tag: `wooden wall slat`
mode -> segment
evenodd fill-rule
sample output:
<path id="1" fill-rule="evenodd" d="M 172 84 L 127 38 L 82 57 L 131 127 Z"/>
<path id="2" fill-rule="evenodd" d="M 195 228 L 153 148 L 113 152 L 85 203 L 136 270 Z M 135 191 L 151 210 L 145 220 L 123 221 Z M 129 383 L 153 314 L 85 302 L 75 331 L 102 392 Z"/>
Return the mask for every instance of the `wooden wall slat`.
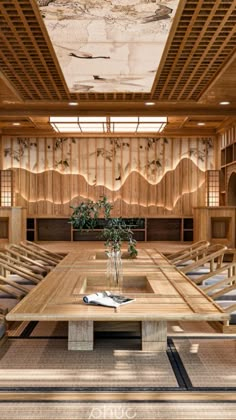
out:
<path id="1" fill-rule="evenodd" d="M 204 205 L 205 187 L 205 170 L 216 168 L 216 148 L 214 148 L 214 139 L 208 138 L 131 138 L 90 138 L 38 138 L 2 137 L 2 150 L 5 155 L 3 162 L 3 169 L 11 169 L 15 170 L 16 188 L 16 205 L 26 206 L 28 216 L 57 216 L 66 217 L 71 214 L 70 205 L 75 205 L 84 200 L 88 199 L 97 200 L 104 194 L 114 203 L 113 216 L 136 217 L 180 216 L 192 216 L 192 210 L 194 206 Z"/>

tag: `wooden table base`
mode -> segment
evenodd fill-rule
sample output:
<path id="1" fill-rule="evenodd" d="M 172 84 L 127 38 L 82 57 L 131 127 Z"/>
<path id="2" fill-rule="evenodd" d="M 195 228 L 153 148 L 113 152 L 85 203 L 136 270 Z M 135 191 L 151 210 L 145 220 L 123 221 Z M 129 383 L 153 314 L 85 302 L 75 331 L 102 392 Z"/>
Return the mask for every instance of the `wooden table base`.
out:
<path id="1" fill-rule="evenodd" d="M 166 321 L 142 321 L 142 350 L 145 351 L 165 351 L 167 347 L 167 325 Z"/>
<path id="2" fill-rule="evenodd" d="M 68 326 L 68 350 L 77 350 L 84 351 L 93 350 L 94 342 L 93 321 L 69 321 Z"/>
<path id="3" fill-rule="evenodd" d="M 73 350 L 88 351 L 93 350 L 94 344 L 94 325 L 93 321 L 69 321 L 68 336 L 68 350 Z M 166 321 L 142 321 L 142 351 L 165 351 L 167 346 L 167 325 Z"/>

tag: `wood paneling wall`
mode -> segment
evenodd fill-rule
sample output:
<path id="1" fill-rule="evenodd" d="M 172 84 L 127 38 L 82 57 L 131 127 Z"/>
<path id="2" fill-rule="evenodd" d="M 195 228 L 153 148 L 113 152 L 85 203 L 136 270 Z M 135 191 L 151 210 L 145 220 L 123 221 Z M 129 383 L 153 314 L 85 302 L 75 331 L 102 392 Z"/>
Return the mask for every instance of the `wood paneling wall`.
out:
<path id="1" fill-rule="evenodd" d="M 70 205 L 74 205 L 80 201 L 88 198 L 95 200 L 104 194 L 114 203 L 113 216 L 132 217 L 151 217 L 180 215 L 192 215 L 192 207 L 205 204 L 205 171 L 211 169 L 215 169 L 216 142 L 214 138 L 205 137 L 177 138 L 90 138 L 71 138 L 65 137 L 55 138 L 2 137 L 2 169 L 13 169 L 15 173 L 15 199 L 16 205 L 26 207 L 28 216 L 68 216 L 71 212 Z"/>
<path id="2" fill-rule="evenodd" d="M 236 142 L 236 124 L 233 125 L 225 130 L 224 132 L 220 134 L 220 139 L 221 149 L 222 149 L 227 146 Z"/>

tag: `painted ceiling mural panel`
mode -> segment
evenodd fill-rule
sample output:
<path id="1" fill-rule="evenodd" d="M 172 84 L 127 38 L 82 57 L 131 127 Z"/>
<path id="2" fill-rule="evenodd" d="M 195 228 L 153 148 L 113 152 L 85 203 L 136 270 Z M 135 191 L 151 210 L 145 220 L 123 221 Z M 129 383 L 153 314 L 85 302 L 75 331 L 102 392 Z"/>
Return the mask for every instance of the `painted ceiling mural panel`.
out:
<path id="1" fill-rule="evenodd" d="M 178 4 L 180 0 L 82 0 L 78 1 L 66 0 L 37 0 L 50 38 L 66 80 L 70 92 L 147 92 L 151 90 L 152 86 Z"/>

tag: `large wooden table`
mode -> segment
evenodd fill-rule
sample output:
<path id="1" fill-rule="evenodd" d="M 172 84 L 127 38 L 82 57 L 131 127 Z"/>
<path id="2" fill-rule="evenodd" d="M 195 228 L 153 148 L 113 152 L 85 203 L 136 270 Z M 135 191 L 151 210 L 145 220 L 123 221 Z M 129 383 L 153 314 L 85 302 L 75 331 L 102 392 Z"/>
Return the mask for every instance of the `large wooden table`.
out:
<path id="1" fill-rule="evenodd" d="M 166 321 L 220 321 L 229 319 L 229 315 L 226 313 L 183 274 L 167 261 L 165 257 L 154 249 L 140 250 L 137 260 L 123 260 L 123 294 L 130 297 L 135 297 L 136 301 L 129 304 L 121 306 L 117 309 L 97 306 L 86 305 L 82 299 L 85 294 L 107 289 L 106 278 L 106 260 L 102 251 L 85 251 L 78 253 L 69 253 L 56 268 L 52 271 L 6 316 L 8 321 L 68 321 L 69 326 L 68 333 L 68 350 L 93 350 L 93 337 L 94 321 L 101 321 L 106 322 L 137 321 L 141 322 L 142 344 L 142 349 L 146 351 L 157 351 L 166 349 L 167 333 Z"/>

